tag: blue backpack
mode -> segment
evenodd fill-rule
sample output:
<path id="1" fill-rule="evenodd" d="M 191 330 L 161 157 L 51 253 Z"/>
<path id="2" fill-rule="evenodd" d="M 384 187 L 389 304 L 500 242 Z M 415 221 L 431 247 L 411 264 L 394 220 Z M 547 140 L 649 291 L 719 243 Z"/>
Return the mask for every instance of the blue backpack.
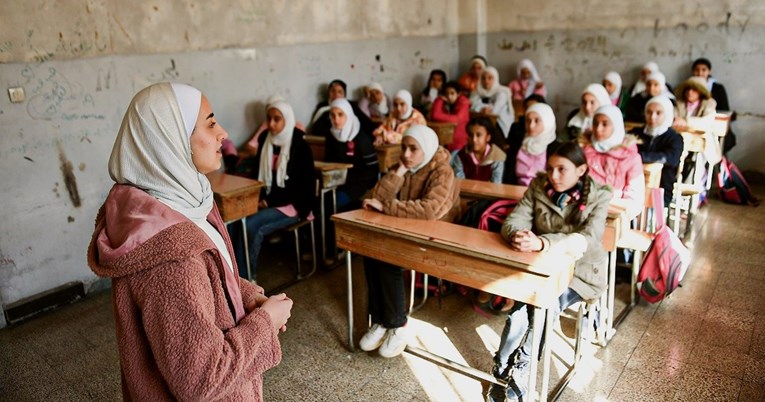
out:
<path id="1" fill-rule="evenodd" d="M 758 206 L 760 202 L 753 194 L 750 187 L 738 167 L 725 157 L 723 157 L 720 163 L 720 170 L 718 174 L 719 197 L 725 202 L 734 204 Z"/>

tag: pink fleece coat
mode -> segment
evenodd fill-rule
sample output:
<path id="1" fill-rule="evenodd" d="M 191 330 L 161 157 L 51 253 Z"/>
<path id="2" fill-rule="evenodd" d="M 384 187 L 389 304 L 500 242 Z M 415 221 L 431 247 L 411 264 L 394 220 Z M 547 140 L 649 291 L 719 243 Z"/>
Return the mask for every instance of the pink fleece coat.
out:
<path id="1" fill-rule="evenodd" d="M 114 186 L 97 216 L 95 230 L 88 252 L 89 267 L 100 276 L 112 278 L 113 305 L 121 369 L 123 398 L 127 401 L 189 400 L 262 401 L 262 374 L 279 363 L 281 359 L 280 343 L 269 315 L 260 308 L 250 308 L 256 296 L 256 287 L 228 271 L 217 248 L 205 233 L 184 216 L 135 187 L 119 184 Z M 214 206 L 207 219 L 221 233 L 231 256 L 233 250 L 219 213 Z"/>
<path id="2" fill-rule="evenodd" d="M 583 148 L 589 168 L 589 174 L 597 183 L 609 185 L 613 188 L 613 198 L 630 200 L 629 215 L 634 216 L 641 210 L 645 200 L 645 181 L 641 158 L 638 152 L 635 138 L 628 134 L 622 144 L 611 149 L 604 153 L 598 152 L 586 138 Z"/>

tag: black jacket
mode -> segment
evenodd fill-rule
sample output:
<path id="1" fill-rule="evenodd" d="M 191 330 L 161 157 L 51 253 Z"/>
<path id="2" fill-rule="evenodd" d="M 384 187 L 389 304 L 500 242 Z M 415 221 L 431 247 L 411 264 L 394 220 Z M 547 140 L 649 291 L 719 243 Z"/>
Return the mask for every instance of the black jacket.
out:
<path id="1" fill-rule="evenodd" d="M 637 128 L 631 132 L 636 134 L 641 142 L 638 145 L 638 150 L 641 156 L 643 163 L 663 163 L 660 185 L 664 192 L 664 200 L 665 206 L 669 205 L 672 198 L 673 187 L 677 176 L 678 167 L 684 144 L 682 136 L 676 132 L 673 128 L 670 128 L 664 133 L 655 137 L 644 134 L 642 128 Z"/>
<path id="2" fill-rule="evenodd" d="M 326 137 L 325 150 L 325 160 L 328 162 L 336 162 L 353 164 L 353 168 L 349 170 L 346 179 L 346 183 L 338 188 L 339 191 L 345 192 L 352 201 L 357 201 L 370 189 L 376 184 L 380 170 L 377 155 L 372 142 L 367 134 L 360 130 L 357 136 L 351 141 L 353 144 L 353 150 L 352 155 L 349 155 L 349 144 L 337 141 L 331 133 Z"/>
<path id="3" fill-rule="evenodd" d="M 359 109 L 357 102 L 349 100 L 354 114 L 356 115 L 359 120 L 362 132 L 369 136 L 371 140 L 374 140 L 373 132 L 379 124 L 372 122 L 370 118 Z M 311 135 L 320 136 L 327 138 L 331 137 L 331 134 L 330 130 L 332 126 L 331 120 L 328 112 L 325 112 L 311 125 L 310 130 Z M 328 101 L 321 101 L 316 107 L 314 114 L 321 108 L 328 106 Z"/>

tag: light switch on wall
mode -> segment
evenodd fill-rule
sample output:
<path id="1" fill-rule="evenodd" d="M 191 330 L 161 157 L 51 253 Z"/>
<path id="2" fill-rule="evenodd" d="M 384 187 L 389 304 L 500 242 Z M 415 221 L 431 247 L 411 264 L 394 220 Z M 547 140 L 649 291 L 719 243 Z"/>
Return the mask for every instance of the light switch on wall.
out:
<path id="1" fill-rule="evenodd" d="M 9 88 L 8 90 L 10 101 L 13 103 L 17 103 L 24 102 L 25 100 L 25 93 L 23 87 L 16 87 L 12 88 Z"/>

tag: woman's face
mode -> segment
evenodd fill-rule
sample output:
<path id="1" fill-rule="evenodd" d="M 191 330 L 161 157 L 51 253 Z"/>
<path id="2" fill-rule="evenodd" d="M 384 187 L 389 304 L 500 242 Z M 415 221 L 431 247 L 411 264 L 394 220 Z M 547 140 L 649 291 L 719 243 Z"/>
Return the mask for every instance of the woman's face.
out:
<path id="1" fill-rule="evenodd" d="M 401 145 L 402 150 L 401 159 L 404 166 L 410 169 L 415 166 L 416 166 L 422 162 L 424 158 L 424 153 L 419 144 L 413 137 L 403 137 Z"/>
<path id="2" fill-rule="evenodd" d="M 489 89 L 493 87 L 495 80 L 493 74 L 484 71 L 481 76 L 481 81 L 483 88 L 488 90 Z"/>
<path id="3" fill-rule="evenodd" d="M 269 108 L 267 112 L 267 126 L 270 133 L 275 134 L 281 133 L 285 126 L 285 122 L 284 117 L 281 112 L 276 108 Z"/>
<path id="4" fill-rule="evenodd" d="M 345 98 L 345 92 L 342 86 L 338 84 L 334 84 L 329 87 L 328 94 L 328 102 L 330 103 L 336 99 Z"/>
<path id="5" fill-rule="evenodd" d="M 403 99 L 399 98 L 395 98 L 393 103 L 394 109 L 394 110 L 399 118 L 401 118 L 406 115 L 409 110 L 409 106 Z"/>
<path id="6" fill-rule="evenodd" d="M 432 88 L 436 89 L 440 91 L 442 88 L 444 83 L 443 81 L 443 77 L 439 74 L 435 74 L 431 76 L 429 84 L 429 87 Z"/>
<path id="7" fill-rule="evenodd" d="M 342 129 L 345 125 L 347 120 L 347 116 L 344 111 L 340 108 L 336 107 L 332 107 L 330 110 L 330 118 L 333 128 L 338 129 Z"/>
<path id="8" fill-rule="evenodd" d="M 647 78 L 652 72 L 650 69 L 644 68 L 641 70 L 641 74 L 640 77 L 641 81 L 645 82 Z"/>
<path id="9" fill-rule="evenodd" d="M 600 105 L 596 97 L 589 93 L 584 93 L 581 98 L 581 110 L 587 117 L 591 117 L 595 112 Z"/>
<path id="10" fill-rule="evenodd" d="M 646 106 L 645 114 L 646 124 L 648 128 L 652 128 L 660 126 L 664 121 L 665 117 L 664 108 L 658 103 L 651 103 Z"/>
<path id="11" fill-rule="evenodd" d="M 593 120 L 593 137 L 595 141 L 601 142 L 606 140 L 612 136 L 614 128 L 612 123 L 606 115 L 602 114 L 596 114 Z"/>
<path id="12" fill-rule="evenodd" d="M 227 133 L 217 122 L 212 111 L 212 109 L 206 97 L 202 96 L 199 113 L 190 140 L 190 144 L 192 155 L 192 160 L 198 172 L 205 174 L 218 170 L 221 166 L 222 152 L 221 153 L 222 141 L 228 137 Z"/>
<path id="13" fill-rule="evenodd" d="M 706 65 L 702 64 L 696 64 L 698 65 L 694 66 L 692 72 L 693 76 L 704 78 L 706 80 L 708 79 L 711 73 L 711 71 Z"/>
<path id="14" fill-rule="evenodd" d="M 525 116 L 526 136 L 531 137 L 537 136 L 543 132 L 544 128 L 544 124 L 540 115 L 536 112 L 528 112 Z"/>
<path id="15" fill-rule="evenodd" d="M 520 78 L 524 80 L 528 80 L 532 78 L 532 76 L 531 71 L 527 68 L 525 67 L 521 69 L 520 74 Z"/>
<path id="16" fill-rule="evenodd" d="M 470 71 L 471 75 L 475 77 L 481 77 L 483 70 L 483 66 L 480 62 L 476 61 L 471 64 Z"/>
<path id="17" fill-rule="evenodd" d="M 687 88 L 684 93 L 686 102 L 691 102 L 689 103 L 697 102 L 700 98 L 700 94 L 696 89 L 692 88 Z"/>
<path id="18" fill-rule="evenodd" d="M 377 89 L 370 89 L 369 92 L 370 100 L 372 103 L 379 104 L 383 102 L 384 98 L 383 92 Z"/>
<path id="19" fill-rule="evenodd" d="M 487 130 L 483 125 L 475 124 L 467 128 L 468 134 L 468 143 L 469 149 L 473 152 L 485 152 L 486 147 L 490 140 L 490 136 Z"/>
<path id="20" fill-rule="evenodd" d="M 445 94 L 447 102 L 452 105 L 455 104 L 459 96 L 459 93 L 453 88 L 450 87 L 446 89 Z"/>
<path id="21" fill-rule="evenodd" d="M 548 180 L 553 188 L 557 192 L 564 192 L 574 187 L 579 180 L 585 173 L 587 168 L 586 164 L 577 167 L 568 159 L 557 155 L 553 155 L 548 159 L 547 166 Z"/>
<path id="22" fill-rule="evenodd" d="M 608 80 L 603 79 L 602 84 L 605 88 L 609 94 L 609 95 L 613 95 L 617 88 L 615 84 Z"/>
<path id="23" fill-rule="evenodd" d="M 648 93 L 649 97 L 652 97 L 659 96 L 662 92 L 661 84 L 658 81 L 654 80 L 649 80 L 646 84 L 646 92 Z"/>

